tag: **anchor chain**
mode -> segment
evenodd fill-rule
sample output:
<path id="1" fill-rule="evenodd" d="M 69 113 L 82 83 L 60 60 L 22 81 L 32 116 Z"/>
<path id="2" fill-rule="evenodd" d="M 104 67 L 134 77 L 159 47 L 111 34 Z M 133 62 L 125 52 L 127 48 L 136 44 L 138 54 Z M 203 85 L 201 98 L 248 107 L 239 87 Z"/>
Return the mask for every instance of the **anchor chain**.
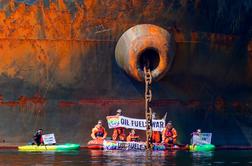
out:
<path id="1" fill-rule="evenodd" d="M 151 109 L 152 93 L 151 88 L 152 78 L 150 69 L 146 67 L 144 67 L 145 85 L 145 107 L 146 125 L 146 147 L 148 150 L 152 149 L 152 109 Z"/>

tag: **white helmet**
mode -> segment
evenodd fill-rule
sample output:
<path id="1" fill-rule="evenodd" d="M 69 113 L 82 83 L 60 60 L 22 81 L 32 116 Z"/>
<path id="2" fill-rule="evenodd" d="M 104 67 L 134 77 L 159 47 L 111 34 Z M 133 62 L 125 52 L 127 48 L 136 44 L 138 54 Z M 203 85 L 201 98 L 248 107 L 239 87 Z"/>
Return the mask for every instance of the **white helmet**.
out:
<path id="1" fill-rule="evenodd" d="M 116 113 L 117 111 L 117 114 L 121 114 L 122 112 L 122 110 L 121 109 L 117 109 Z"/>

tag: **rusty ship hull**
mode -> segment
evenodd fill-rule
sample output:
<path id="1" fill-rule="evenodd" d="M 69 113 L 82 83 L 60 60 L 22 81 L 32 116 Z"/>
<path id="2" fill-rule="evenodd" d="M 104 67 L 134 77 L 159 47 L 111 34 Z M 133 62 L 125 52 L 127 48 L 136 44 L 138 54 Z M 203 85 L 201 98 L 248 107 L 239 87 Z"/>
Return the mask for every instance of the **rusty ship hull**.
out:
<path id="1" fill-rule="evenodd" d="M 105 121 L 105 116 L 115 114 L 116 109 L 121 108 L 125 116 L 140 118 L 144 118 L 144 84 L 131 77 L 119 67 L 115 59 L 115 47 L 122 34 L 130 28 L 139 24 L 153 24 L 163 28 L 173 35 L 175 41 L 174 50 L 174 58 L 169 70 L 161 80 L 152 83 L 153 99 L 152 106 L 154 111 L 161 117 L 167 112 L 167 120 L 172 120 L 179 134 L 179 143 L 189 143 L 191 132 L 200 127 L 204 131 L 213 133 L 213 143 L 217 145 L 252 145 L 252 137 L 251 84 L 252 80 L 251 29 L 249 22 L 252 5 L 248 4 L 243 8 L 245 1 L 234 4 L 219 4 L 214 1 L 150 1 L 115 1 L 111 0 L 101 1 L 97 0 L 71 1 L 58 0 L 54 1 L 13 1 L 1 0 L 0 5 L 0 59 L 0 141 L 7 143 L 24 143 L 30 141 L 33 133 L 37 128 L 43 128 L 48 133 L 55 133 L 58 142 L 76 142 L 84 144 L 90 139 L 90 130 L 100 118 Z M 224 6 L 233 10 L 239 9 L 238 15 L 228 15 Z M 218 7 L 220 14 L 214 12 Z M 236 18 L 244 18 L 236 21 Z"/>

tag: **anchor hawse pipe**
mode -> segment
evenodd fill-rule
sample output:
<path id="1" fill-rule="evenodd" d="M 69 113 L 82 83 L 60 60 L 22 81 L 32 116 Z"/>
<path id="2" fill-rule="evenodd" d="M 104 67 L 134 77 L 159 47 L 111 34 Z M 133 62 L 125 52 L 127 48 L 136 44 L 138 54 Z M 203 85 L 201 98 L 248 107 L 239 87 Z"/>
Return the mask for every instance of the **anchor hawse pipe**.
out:
<path id="1" fill-rule="evenodd" d="M 139 81 L 144 81 L 144 74 L 143 69 L 147 62 L 150 68 L 152 77 L 154 80 L 158 80 L 163 77 L 170 67 L 174 56 L 174 49 L 173 49 L 175 41 L 172 39 L 172 35 L 164 29 L 158 26 L 149 24 L 141 24 L 133 27 L 127 30 L 120 38 L 117 43 L 115 51 L 115 56 L 117 64 L 128 74 L 134 78 Z"/>

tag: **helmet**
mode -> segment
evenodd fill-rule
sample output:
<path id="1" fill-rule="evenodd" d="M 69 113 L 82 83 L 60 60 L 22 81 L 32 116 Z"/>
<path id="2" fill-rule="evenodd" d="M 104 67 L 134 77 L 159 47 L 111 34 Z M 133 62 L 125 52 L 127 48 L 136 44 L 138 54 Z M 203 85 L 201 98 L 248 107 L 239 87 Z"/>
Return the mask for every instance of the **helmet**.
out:
<path id="1" fill-rule="evenodd" d="M 42 133 L 43 131 L 43 129 L 39 129 L 38 128 L 37 133 Z"/>
<path id="2" fill-rule="evenodd" d="M 117 115 L 121 115 L 122 111 L 121 109 L 117 109 L 116 113 L 117 111 Z"/>
<path id="3" fill-rule="evenodd" d="M 201 129 L 197 129 L 197 133 L 201 133 Z"/>

